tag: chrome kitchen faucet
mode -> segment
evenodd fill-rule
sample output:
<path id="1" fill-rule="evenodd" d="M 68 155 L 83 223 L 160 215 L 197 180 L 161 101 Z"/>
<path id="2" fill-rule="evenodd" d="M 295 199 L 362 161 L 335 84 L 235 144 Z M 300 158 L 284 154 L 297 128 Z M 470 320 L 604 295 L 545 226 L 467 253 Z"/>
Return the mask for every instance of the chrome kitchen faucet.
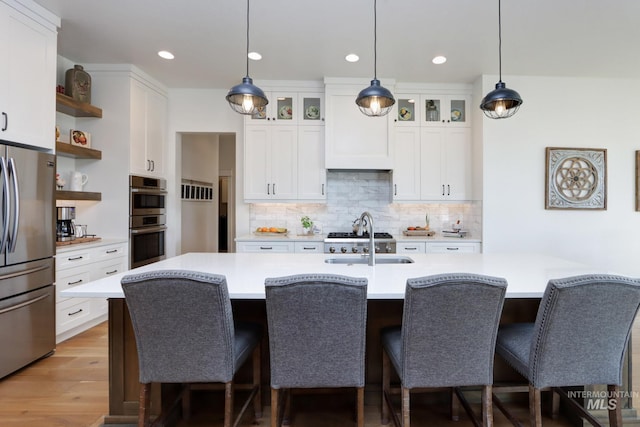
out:
<path id="1" fill-rule="evenodd" d="M 360 215 L 359 220 L 357 235 L 361 237 L 364 231 L 365 218 L 366 216 L 368 220 L 369 236 L 369 259 L 368 266 L 375 266 L 375 253 L 374 232 L 374 228 L 373 219 L 371 215 L 367 210 Z"/>

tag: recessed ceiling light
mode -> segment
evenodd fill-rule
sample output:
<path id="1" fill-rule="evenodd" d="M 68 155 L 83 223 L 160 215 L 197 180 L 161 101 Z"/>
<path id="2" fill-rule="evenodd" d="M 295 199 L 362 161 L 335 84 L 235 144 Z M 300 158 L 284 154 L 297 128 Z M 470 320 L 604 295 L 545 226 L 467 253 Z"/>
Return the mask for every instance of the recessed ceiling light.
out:
<path id="1" fill-rule="evenodd" d="M 447 60 L 448 59 L 444 56 L 437 56 L 432 59 L 432 61 L 433 63 L 439 65 L 445 63 Z"/>
<path id="2" fill-rule="evenodd" d="M 252 60 L 256 60 L 257 61 L 262 59 L 262 55 L 260 53 L 256 52 L 249 52 L 248 54 L 248 58 Z"/>
<path id="3" fill-rule="evenodd" d="M 359 56 L 356 54 L 350 53 L 352 54 L 349 54 L 345 57 L 346 61 L 351 62 L 355 62 L 359 61 Z"/>
<path id="4" fill-rule="evenodd" d="M 174 55 L 171 52 L 163 50 L 161 51 L 159 51 L 158 54 L 159 56 L 165 59 L 174 59 Z"/>

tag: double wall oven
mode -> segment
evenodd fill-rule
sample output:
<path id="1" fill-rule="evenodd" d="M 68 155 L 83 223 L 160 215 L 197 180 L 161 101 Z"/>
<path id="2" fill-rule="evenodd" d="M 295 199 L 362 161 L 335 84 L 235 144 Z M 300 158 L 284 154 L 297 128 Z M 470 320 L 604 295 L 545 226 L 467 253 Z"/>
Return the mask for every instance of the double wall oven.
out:
<path id="1" fill-rule="evenodd" d="M 134 268 L 164 259 L 166 255 L 166 197 L 167 193 L 166 186 L 166 179 L 154 178 L 130 175 L 130 268 Z"/>

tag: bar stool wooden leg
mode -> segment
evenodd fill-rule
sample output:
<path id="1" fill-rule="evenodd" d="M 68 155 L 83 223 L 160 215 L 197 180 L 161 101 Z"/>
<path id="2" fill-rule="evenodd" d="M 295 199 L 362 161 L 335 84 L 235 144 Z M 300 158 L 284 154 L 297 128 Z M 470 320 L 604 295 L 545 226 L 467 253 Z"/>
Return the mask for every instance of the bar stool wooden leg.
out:
<path id="1" fill-rule="evenodd" d="M 280 409 L 279 404 L 279 389 L 271 388 L 271 424 L 270 422 L 271 427 L 279 427 L 279 422 L 278 418 Z"/>
<path id="2" fill-rule="evenodd" d="M 151 384 L 147 383 L 148 384 L 140 384 L 139 405 L 138 427 L 148 427 L 150 424 L 149 420 L 150 398 L 150 394 Z"/>
<path id="3" fill-rule="evenodd" d="M 541 402 L 541 391 L 530 384 L 529 387 L 529 409 L 530 415 L 531 427 L 542 427 Z"/>
<path id="4" fill-rule="evenodd" d="M 364 427 L 364 387 L 358 387 L 357 390 L 357 427 Z"/>
<path id="5" fill-rule="evenodd" d="M 622 414 L 619 396 L 619 386 L 615 385 L 608 385 L 607 387 L 610 398 L 615 399 L 615 406 L 613 409 L 609 409 L 609 427 L 622 427 Z"/>
<path id="6" fill-rule="evenodd" d="M 224 415 L 224 427 L 231 427 L 233 422 L 233 381 L 225 383 L 225 394 Z"/>
<path id="7" fill-rule="evenodd" d="M 483 427 L 493 427 L 493 420 L 492 397 L 492 385 L 487 385 L 483 387 L 482 394 L 482 422 Z"/>
<path id="8" fill-rule="evenodd" d="M 404 387 L 401 387 L 402 392 L 402 427 L 410 427 L 410 389 Z"/>

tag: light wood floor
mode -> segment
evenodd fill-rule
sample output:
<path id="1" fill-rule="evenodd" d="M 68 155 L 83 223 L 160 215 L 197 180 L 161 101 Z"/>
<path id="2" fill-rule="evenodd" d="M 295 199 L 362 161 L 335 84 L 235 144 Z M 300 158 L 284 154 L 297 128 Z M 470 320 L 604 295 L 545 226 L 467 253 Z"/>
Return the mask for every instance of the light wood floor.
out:
<path id="1" fill-rule="evenodd" d="M 58 345 L 55 354 L 32 365 L 0 381 L 0 427 L 103 427 L 103 414 L 108 412 L 108 332 L 106 322 Z M 350 403 L 342 403 L 330 395 L 295 397 L 292 427 L 332 427 L 355 426 L 352 414 L 354 409 Z M 460 422 L 452 422 L 447 419 L 446 407 L 434 406 L 412 408 L 412 426 L 468 427 L 472 425 L 462 410 Z M 194 415 L 191 420 L 180 422 L 178 427 L 222 426 L 220 411 L 202 410 L 197 415 L 198 407 L 194 401 Z M 378 405 L 365 408 L 366 427 L 380 427 Z M 496 427 L 503 427 L 511 425 L 496 408 L 494 414 Z M 567 421 L 544 419 L 544 427 L 562 427 L 571 425 Z M 525 406 L 517 406 L 514 413 L 523 423 L 528 420 Z M 263 418 L 257 423 L 261 426 L 268 426 L 270 409 L 265 405 Z M 252 426 L 248 416 L 242 426 Z M 212 400 L 220 400 L 216 394 Z"/>

